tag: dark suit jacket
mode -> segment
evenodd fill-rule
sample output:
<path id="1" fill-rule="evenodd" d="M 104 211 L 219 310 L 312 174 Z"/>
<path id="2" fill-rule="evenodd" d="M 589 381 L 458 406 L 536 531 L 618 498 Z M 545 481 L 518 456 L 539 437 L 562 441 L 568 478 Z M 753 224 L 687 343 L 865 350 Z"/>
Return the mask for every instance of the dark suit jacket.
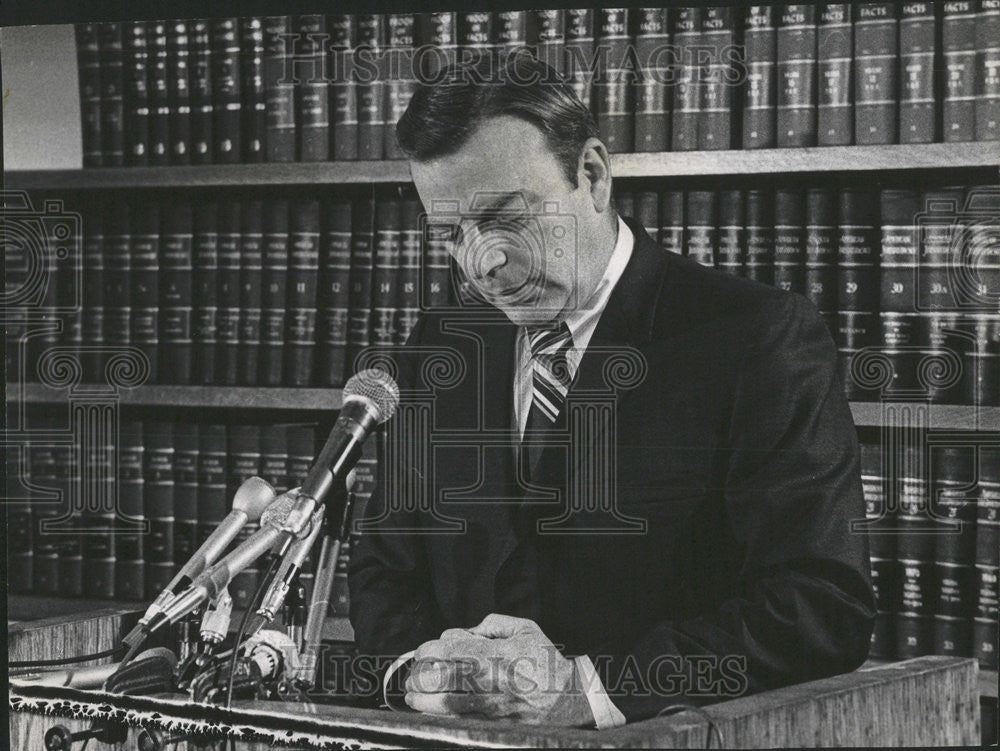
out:
<path id="1" fill-rule="evenodd" d="M 614 703 L 633 721 L 674 703 L 702 703 L 853 670 L 866 659 L 874 613 L 866 537 L 849 526 L 864 515 L 856 431 L 835 368 L 835 347 L 821 316 L 804 297 L 707 268 L 663 249 L 635 221 L 626 219 L 636 238 L 632 257 L 597 326 L 566 403 L 572 427 L 552 438 L 529 482 L 512 446 L 512 392 L 516 327 L 494 309 L 424 314 L 395 364 L 405 403 L 389 430 L 383 480 L 391 491 L 376 490 L 365 516 L 370 521 L 350 559 L 351 619 L 361 653 L 395 657 L 452 627 L 472 627 L 491 611 L 531 617 L 566 655 L 589 654 Z"/>

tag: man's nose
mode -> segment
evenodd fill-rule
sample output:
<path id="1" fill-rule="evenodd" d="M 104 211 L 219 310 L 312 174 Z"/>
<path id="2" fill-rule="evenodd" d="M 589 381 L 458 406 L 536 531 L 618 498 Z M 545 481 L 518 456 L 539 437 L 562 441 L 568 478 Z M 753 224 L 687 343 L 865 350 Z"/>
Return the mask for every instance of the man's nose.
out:
<path id="1" fill-rule="evenodd" d="M 474 258 L 468 259 L 472 262 L 469 265 L 470 269 L 477 280 L 484 279 L 492 279 L 494 273 L 507 263 L 507 254 L 501 249 L 494 247 L 487 247 L 476 253 Z"/>

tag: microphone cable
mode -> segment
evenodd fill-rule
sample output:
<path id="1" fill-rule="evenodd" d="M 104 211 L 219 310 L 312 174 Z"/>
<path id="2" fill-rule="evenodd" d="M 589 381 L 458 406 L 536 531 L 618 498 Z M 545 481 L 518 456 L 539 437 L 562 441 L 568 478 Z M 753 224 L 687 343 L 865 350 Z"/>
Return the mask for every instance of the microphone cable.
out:
<path id="1" fill-rule="evenodd" d="M 57 666 L 77 663 L 101 659 L 114 656 L 125 651 L 124 646 L 120 646 L 111 649 L 96 653 L 91 654 L 60 658 L 19 661 L 8 662 L 8 668 L 27 668 Z"/>

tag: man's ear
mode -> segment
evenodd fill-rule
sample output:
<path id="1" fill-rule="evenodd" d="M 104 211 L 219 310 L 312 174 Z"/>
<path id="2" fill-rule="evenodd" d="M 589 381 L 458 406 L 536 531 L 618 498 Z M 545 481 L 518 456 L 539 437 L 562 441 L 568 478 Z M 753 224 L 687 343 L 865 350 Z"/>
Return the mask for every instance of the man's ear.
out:
<path id="1" fill-rule="evenodd" d="M 590 138 L 585 142 L 580 156 L 578 170 L 578 179 L 581 185 L 589 185 L 589 191 L 597 213 L 602 213 L 608 208 L 611 198 L 612 179 L 610 157 L 604 144 L 598 138 Z"/>

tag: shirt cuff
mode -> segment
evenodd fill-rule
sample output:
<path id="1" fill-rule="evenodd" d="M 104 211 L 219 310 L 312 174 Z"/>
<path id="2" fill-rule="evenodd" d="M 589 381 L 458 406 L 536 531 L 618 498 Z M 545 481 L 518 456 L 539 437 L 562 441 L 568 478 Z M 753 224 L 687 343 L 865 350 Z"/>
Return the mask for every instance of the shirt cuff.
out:
<path id="1" fill-rule="evenodd" d="M 612 702 L 596 671 L 590 658 L 586 654 L 574 658 L 578 674 L 594 717 L 596 728 L 600 730 L 626 725 L 626 718 L 618 708 Z"/>
<path id="2" fill-rule="evenodd" d="M 405 704 L 401 696 L 390 696 L 390 680 L 395 673 L 408 662 L 413 659 L 416 650 L 411 650 L 401 655 L 390 665 L 383 678 L 383 699 L 386 705 L 392 709 L 398 711 L 410 711 L 409 706 Z"/>

